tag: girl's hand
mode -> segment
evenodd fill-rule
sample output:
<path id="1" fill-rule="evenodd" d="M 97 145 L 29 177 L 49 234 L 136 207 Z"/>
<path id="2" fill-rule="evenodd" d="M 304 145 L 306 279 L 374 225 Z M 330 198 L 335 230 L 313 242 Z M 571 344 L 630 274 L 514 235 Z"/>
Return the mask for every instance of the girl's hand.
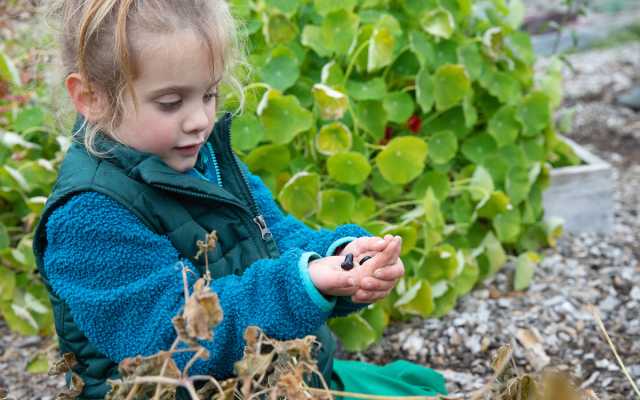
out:
<path id="1" fill-rule="evenodd" d="M 350 253 L 354 255 L 354 259 L 359 260 L 365 255 L 382 251 L 387 245 L 388 240 L 378 237 L 361 237 L 354 240 L 347 244 L 337 255 L 344 256 Z M 391 235 L 387 235 L 386 237 L 391 237 Z"/>
<path id="2" fill-rule="evenodd" d="M 359 289 L 352 296 L 352 301 L 359 303 L 372 303 L 387 296 L 394 287 L 397 282 L 404 274 L 404 265 L 402 261 L 399 257 L 401 248 L 402 240 L 399 236 L 386 235 L 384 239 L 387 245 L 382 252 L 375 253 L 367 252 L 363 255 L 354 258 L 358 264 L 364 255 L 369 255 L 373 257 L 361 265 L 357 265 L 353 271 L 356 272 L 358 277 L 356 282 Z"/>
<path id="3" fill-rule="evenodd" d="M 330 256 L 318 259 L 310 262 L 308 268 L 309 275 L 311 280 L 314 285 L 322 294 L 330 296 L 351 296 L 355 294 L 358 289 L 356 285 L 356 277 L 353 271 L 346 271 L 341 268 L 341 264 L 344 260 L 344 256 Z"/>

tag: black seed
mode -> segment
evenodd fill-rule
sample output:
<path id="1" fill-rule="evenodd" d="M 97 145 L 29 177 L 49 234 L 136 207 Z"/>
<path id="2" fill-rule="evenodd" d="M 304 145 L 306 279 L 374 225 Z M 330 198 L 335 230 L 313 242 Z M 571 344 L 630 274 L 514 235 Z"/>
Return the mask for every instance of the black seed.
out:
<path id="1" fill-rule="evenodd" d="M 354 266 L 353 259 L 353 255 L 352 253 L 348 253 L 345 257 L 345 260 L 342 262 L 341 267 L 344 270 L 351 270 Z"/>
<path id="2" fill-rule="evenodd" d="M 360 261 L 360 265 L 364 264 L 367 261 L 372 258 L 374 257 L 372 256 L 364 256 Z"/>

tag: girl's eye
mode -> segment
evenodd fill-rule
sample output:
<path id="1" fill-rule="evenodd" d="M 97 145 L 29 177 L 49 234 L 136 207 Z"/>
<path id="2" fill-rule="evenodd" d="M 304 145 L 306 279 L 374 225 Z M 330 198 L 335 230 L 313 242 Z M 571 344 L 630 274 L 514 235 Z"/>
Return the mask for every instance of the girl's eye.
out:
<path id="1" fill-rule="evenodd" d="M 213 93 L 209 93 L 205 94 L 204 99 L 205 102 L 207 103 L 211 101 L 214 97 L 217 101 L 219 97 L 219 93 L 217 92 L 211 92 Z"/>
<path id="2" fill-rule="evenodd" d="M 178 109 L 182 102 L 181 100 L 175 100 L 177 101 L 167 102 L 157 102 L 157 103 L 162 111 L 171 112 L 169 111 L 174 111 Z"/>

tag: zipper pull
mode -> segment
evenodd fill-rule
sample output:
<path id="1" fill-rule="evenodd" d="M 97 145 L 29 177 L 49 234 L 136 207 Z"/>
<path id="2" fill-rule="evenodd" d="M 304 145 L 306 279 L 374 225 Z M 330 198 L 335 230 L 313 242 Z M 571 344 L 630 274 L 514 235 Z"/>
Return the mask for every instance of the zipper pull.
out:
<path id="1" fill-rule="evenodd" d="M 266 224 L 266 222 L 262 214 L 257 216 L 253 220 L 258 226 L 260 230 L 262 237 L 263 240 L 267 240 L 271 238 L 272 234 Z"/>

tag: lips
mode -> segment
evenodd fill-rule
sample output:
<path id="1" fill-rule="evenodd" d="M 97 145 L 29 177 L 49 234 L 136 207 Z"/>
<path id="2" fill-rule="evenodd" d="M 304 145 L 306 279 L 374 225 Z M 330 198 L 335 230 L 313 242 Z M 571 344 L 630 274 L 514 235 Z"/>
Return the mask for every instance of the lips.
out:
<path id="1" fill-rule="evenodd" d="M 176 151 L 185 156 L 192 156 L 198 153 L 199 150 L 203 142 L 202 142 L 194 144 L 185 146 L 183 146 L 175 147 Z"/>

